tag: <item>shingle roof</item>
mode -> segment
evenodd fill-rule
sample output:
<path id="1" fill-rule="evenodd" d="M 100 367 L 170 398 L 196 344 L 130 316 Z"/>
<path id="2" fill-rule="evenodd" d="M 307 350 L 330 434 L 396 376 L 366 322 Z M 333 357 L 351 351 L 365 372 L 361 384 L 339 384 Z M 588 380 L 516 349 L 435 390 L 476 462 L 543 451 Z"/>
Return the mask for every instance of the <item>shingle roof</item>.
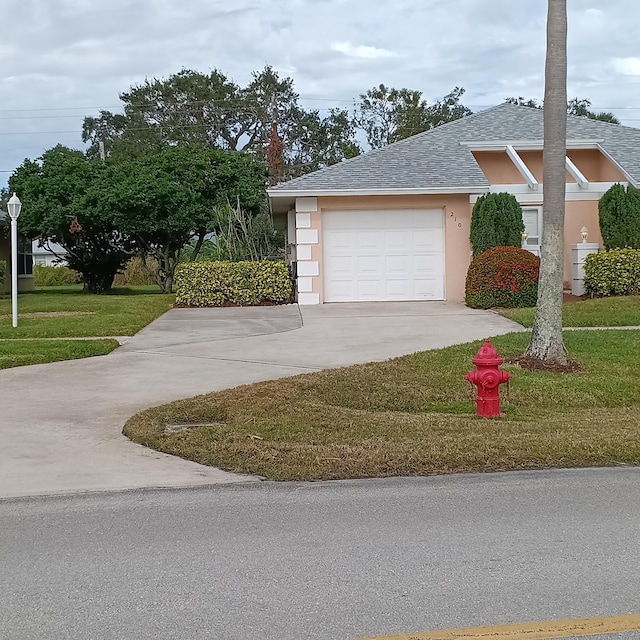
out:
<path id="1" fill-rule="evenodd" d="M 543 140 L 543 110 L 504 103 L 351 159 L 278 185 L 269 189 L 270 195 L 277 197 L 279 192 L 299 192 L 382 189 L 401 190 L 463 188 L 469 187 L 488 188 L 489 183 L 472 155 L 468 142 L 494 142 L 504 140 Z M 567 116 L 567 140 L 598 140 L 600 145 L 629 175 L 636 185 L 640 184 L 640 130 L 577 116 Z"/>

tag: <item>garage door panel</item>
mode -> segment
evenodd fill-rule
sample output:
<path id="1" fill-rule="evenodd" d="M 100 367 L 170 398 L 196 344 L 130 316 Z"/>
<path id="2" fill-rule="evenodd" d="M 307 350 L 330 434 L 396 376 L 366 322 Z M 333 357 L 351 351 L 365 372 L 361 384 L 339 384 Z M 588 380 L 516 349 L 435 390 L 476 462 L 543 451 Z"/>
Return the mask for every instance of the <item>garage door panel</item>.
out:
<path id="1" fill-rule="evenodd" d="M 415 251 L 441 251 L 443 243 L 442 229 L 416 229 L 412 235 L 412 245 Z"/>
<path id="2" fill-rule="evenodd" d="M 405 276 L 405 278 L 410 277 L 411 273 L 410 260 L 411 260 L 410 256 L 404 255 L 396 255 L 394 256 L 386 256 L 384 262 L 386 274 L 388 275 L 396 276 L 400 274 Z"/>
<path id="3" fill-rule="evenodd" d="M 430 279 L 414 279 L 414 295 L 419 298 L 429 298 L 438 299 L 435 297 L 439 294 L 441 283 L 432 278 Z"/>
<path id="4" fill-rule="evenodd" d="M 323 260 L 324 298 L 326 302 L 444 299 L 444 239 L 442 210 L 396 210 L 392 211 L 332 211 L 323 213 Z"/>
<path id="5" fill-rule="evenodd" d="M 407 248 L 412 246 L 413 242 L 412 236 L 413 234 L 409 231 L 402 230 L 398 231 L 387 231 L 385 239 L 385 247 L 388 252 L 397 252 L 406 253 Z"/>
<path id="6" fill-rule="evenodd" d="M 357 266 L 357 273 L 359 276 L 374 277 L 380 277 L 382 274 L 382 270 L 379 256 L 359 256 L 356 258 Z"/>
<path id="7" fill-rule="evenodd" d="M 352 249 L 355 236 L 355 232 L 351 231 L 335 231 L 334 230 L 326 232 L 325 243 L 329 243 L 332 248 L 332 253 L 335 255 L 340 255 L 353 256 L 353 249 Z"/>

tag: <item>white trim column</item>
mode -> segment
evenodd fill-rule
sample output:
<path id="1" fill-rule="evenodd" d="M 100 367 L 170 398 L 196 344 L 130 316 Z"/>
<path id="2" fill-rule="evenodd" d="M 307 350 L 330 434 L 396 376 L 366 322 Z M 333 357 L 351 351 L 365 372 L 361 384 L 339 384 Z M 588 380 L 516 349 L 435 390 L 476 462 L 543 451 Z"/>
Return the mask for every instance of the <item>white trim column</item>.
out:
<path id="1" fill-rule="evenodd" d="M 598 243 L 591 243 L 584 242 L 571 245 L 572 257 L 572 281 L 571 292 L 573 295 L 580 296 L 584 295 L 584 263 L 587 256 L 591 254 L 598 253 L 600 248 Z"/>
<path id="2" fill-rule="evenodd" d="M 315 305 L 320 303 L 320 283 L 319 260 L 313 255 L 319 251 L 319 230 L 312 222 L 312 216 L 317 218 L 318 213 L 317 198 L 313 197 L 296 198 L 295 210 L 296 246 L 298 304 L 303 305 Z"/>

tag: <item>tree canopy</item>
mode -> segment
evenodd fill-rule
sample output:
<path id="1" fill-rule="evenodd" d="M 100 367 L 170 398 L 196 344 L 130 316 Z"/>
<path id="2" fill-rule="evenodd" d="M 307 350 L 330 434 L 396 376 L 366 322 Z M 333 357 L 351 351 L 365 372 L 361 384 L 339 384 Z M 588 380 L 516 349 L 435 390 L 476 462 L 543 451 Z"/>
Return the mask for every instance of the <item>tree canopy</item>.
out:
<path id="1" fill-rule="evenodd" d="M 99 213 L 91 205 L 95 185 L 99 182 L 104 169 L 101 163 L 88 161 L 82 152 L 59 145 L 47 151 L 35 161 L 26 159 L 9 179 L 10 190 L 19 193 L 23 204 L 19 227 L 23 233 L 31 237 L 40 237 L 43 245 L 48 248 L 50 242 L 58 243 L 66 249 L 68 265 L 82 274 L 85 290 L 96 293 L 100 293 L 110 289 L 115 275 L 135 252 L 135 242 L 113 223 L 111 216 L 107 212 Z"/>
<path id="2" fill-rule="evenodd" d="M 263 160 L 267 161 L 273 130 L 281 142 L 281 162 L 275 179 L 284 179 L 305 173 L 359 154 L 360 148 L 356 141 L 353 120 L 347 110 L 332 108 L 324 118 L 318 110 L 306 110 L 301 107 L 291 78 L 283 78 L 269 65 L 261 71 L 254 72 L 248 86 L 242 87 L 230 80 L 219 69 L 207 74 L 185 69 L 164 79 L 155 78 L 133 86 L 119 95 L 125 112 L 121 115 L 102 110 L 99 116 L 84 118 L 82 140 L 89 143 L 88 156 L 99 157 L 102 143 L 105 156 L 137 156 L 179 144 L 195 144 L 208 148 L 250 153 Z"/>
<path id="3" fill-rule="evenodd" d="M 576 97 L 567 101 L 567 114 L 587 117 L 594 120 L 598 120 L 620 125 L 620 122 L 612 112 L 595 112 L 590 109 L 592 103 L 589 99 Z M 508 103 L 540 109 L 543 108 L 544 103 L 534 98 L 525 99 L 523 96 L 518 97 L 509 97 L 504 100 Z"/>
<path id="4" fill-rule="evenodd" d="M 179 250 L 195 237 L 194 259 L 207 234 L 215 231 L 221 223 L 219 212 L 232 203 L 254 215 L 266 207 L 266 170 L 263 163 L 248 155 L 236 152 L 207 149 L 199 145 L 186 143 L 141 155 L 108 158 L 106 162 L 87 157 L 81 152 L 59 146 L 47 151 L 37 161 L 27 160 L 10 177 L 10 188 L 20 193 L 24 206 L 20 221 L 23 232 L 32 237 L 41 237 L 45 246 L 51 241 L 61 244 L 68 252 L 69 266 L 81 273 L 87 290 L 99 293 L 110 289 L 115 275 L 135 253 L 153 255 L 159 262 L 158 282 L 163 291 L 170 292 Z"/>
<path id="5" fill-rule="evenodd" d="M 193 238 L 197 239 L 194 258 L 206 235 L 220 228 L 220 212 L 231 203 L 255 215 L 266 207 L 265 179 L 266 175 L 264 164 L 243 153 L 208 149 L 196 144 L 185 144 L 165 148 L 156 153 L 125 159 L 112 159 L 107 163 L 94 190 L 91 204 L 99 216 L 109 217 L 115 227 L 134 240 L 140 251 L 157 259 L 159 264 L 158 284 L 165 293 L 171 292 L 175 267 L 178 263 L 180 250 Z"/>
<path id="6" fill-rule="evenodd" d="M 360 102 L 356 103 L 355 122 L 364 131 L 370 148 L 378 148 L 471 114 L 471 110 L 459 103 L 465 89 L 457 87 L 441 99 L 430 105 L 422 98 L 422 92 L 415 90 L 390 88 L 382 84 L 360 95 Z"/>

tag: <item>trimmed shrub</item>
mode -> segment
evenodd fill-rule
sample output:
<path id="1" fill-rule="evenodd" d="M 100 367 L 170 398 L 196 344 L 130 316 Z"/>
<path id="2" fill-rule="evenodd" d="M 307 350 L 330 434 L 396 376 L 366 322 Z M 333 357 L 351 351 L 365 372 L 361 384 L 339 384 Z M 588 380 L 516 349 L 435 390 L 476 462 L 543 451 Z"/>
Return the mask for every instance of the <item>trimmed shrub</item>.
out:
<path id="1" fill-rule="evenodd" d="M 0 260 L 0 285 L 2 285 L 7 271 L 7 265 L 6 261 L 2 260 Z"/>
<path id="2" fill-rule="evenodd" d="M 292 284 L 287 265 L 281 261 L 243 261 L 239 262 L 195 262 L 178 264 L 175 274 L 176 304 L 198 307 L 235 305 L 284 304 L 292 301 Z"/>
<path id="3" fill-rule="evenodd" d="M 504 246 L 511 246 L 520 248 L 522 243 L 522 234 L 525 228 L 523 219 L 522 210 L 514 195 L 506 193 L 489 193 L 479 197 L 472 211 L 470 230 L 470 238 L 474 256 L 478 255 L 490 248 Z"/>
<path id="4" fill-rule="evenodd" d="M 52 266 L 34 265 L 33 270 L 35 286 L 39 287 L 62 286 L 71 285 L 80 283 L 82 279 L 80 274 L 76 271 L 64 266 Z"/>
<path id="5" fill-rule="evenodd" d="M 640 192 L 630 184 L 626 189 L 620 184 L 614 184 L 601 198 L 598 205 L 600 230 L 606 250 L 627 248 L 640 249 Z"/>
<path id="6" fill-rule="evenodd" d="M 506 246 L 492 248 L 473 258 L 467 273 L 466 282 L 465 300 L 468 307 L 485 309 L 493 307 L 530 307 L 536 305 L 539 273 L 540 259 L 529 251 L 517 247 Z"/>
<path id="7" fill-rule="evenodd" d="M 114 280 L 114 286 L 122 287 L 122 286 L 145 285 L 158 285 L 157 281 L 158 261 L 154 258 L 148 257 L 144 260 L 140 257 L 133 257 L 127 264 L 123 273 L 117 274 Z"/>
<path id="8" fill-rule="evenodd" d="M 640 250 L 636 249 L 626 248 L 624 249 L 617 249 L 587 256 L 584 265 L 584 288 L 586 293 L 597 296 L 636 295 L 640 294 Z"/>

